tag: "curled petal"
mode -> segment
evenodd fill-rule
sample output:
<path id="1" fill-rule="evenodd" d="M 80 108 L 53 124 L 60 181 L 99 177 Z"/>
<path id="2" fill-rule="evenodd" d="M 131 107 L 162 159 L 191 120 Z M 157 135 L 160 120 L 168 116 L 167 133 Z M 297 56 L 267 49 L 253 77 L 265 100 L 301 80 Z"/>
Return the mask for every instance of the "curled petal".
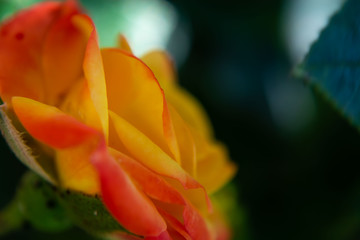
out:
<path id="1" fill-rule="evenodd" d="M 161 177 L 148 169 L 141 164 L 127 156 L 115 150 L 111 149 L 110 152 L 113 157 L 118 161 L 123 170 L 127 172 L 130 178 L 134 180 L 142 191 L 151 198 L 167 204 L 161 204 L 157 202 L 156 206 L 163 217 L 172 230 L 186 239 L 202 239 L 198 236 L 204 236 L 206 237 L 210 235 L 209 230 L 206 225 L 204 218 L 200 214 L 183 195 L 182 195 L 172 186 Z M 178 211 L 181 215 L 176 215 Z M 182 224 L 179 220 L 183 222 Z"/>
<path id="2" fill-rule="evenodd" d="M 95 28 L 94 24 L 88 16 L 84 15 L 76 15 L 73 21 L 82 29 L 85 34 L 89 36 L 85 52 L 85 55 L 83 65 L 84 74 L 86 79 L 92 101 L 100 119 L 105 137 L 107 140 L 108 134 L 108 109 L 107 94 L 105 78 L 103 64 L 100 51 L 98 41 L 98 37 Z"/>
<path id="3" fill-rule="evenodd" d="M 47 105 L 28 98 L 18 97 L 13 97 L 12 100 L 15 112 L 20 121 L 29 133 L 35 138 L 42 142 L 55 148 L 62 149 L 77 146 L 98 133 L 97 131 L 81 123 L 74 118 L 61 112 L 58 108 Z"/>
<path id="4" fill-rule="evenodd" d="M 106 147 L 104 144 L 103 148 L 99 148 L 96 153 L 92 157 L 92 161 L 99 174 L 103 200 L 114 217 L 128 230 L 136 234 L 144 236 L 157 236 L 166 230 L 166 224 L 161 216 L 158 212 L 153 204 L 135 185 L 126 173 L 125 173 L 117 162 L 106 154 Z"/>
<path id="5" fill-rule="evenodd" d="M 15 112 L 18 118 L 27 131 L 35 138 L 41 142 L 56 149 L 56 163 L 60 180 L 62 187 L 69 188 L 75 190 L 82 191 L 89 194 L 99 193 L 99 189 L 96 172 L 90 162 L 89 158 L 97 144 L 101 138 L 101 134 L 93 128 L 87 126 L 56 108 L 36 101 L 31 99 L 20 97 L 13 97 L 12 100 Z"/>
<path id="6" fill-rule="evenodd" d="M 118 161 L 120 165 L 128 174 L 134 181 L 136 181 L 143 191 L 150 197 L 157 200 L 167 203 L 175 204 L 184 206 L 185 202 L 183 198 L 174 188 L 158 175 L 151 171 L 141 164 L 135 160 L 111 148 L 110 152 L 114 158 Z"/>

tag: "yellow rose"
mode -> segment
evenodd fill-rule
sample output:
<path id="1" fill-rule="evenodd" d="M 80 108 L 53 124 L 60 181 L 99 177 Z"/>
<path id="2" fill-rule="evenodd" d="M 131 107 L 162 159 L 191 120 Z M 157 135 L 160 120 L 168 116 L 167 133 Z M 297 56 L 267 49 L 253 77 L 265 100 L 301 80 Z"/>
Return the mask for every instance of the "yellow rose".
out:
<path id="1" fill-rule="evenodd" d="M 236 167 L 229 161 L 225 147 L 214 140 L 208 120 L 198 102 L 177 84 L 172 64 L 167 54 L 161 51 L 150 52 L 140 59 L 134 56 L 124 37 L 119 37 L 119 47 L 99 49 L 96 31 L 92 20 L 81 12 L 75 1 L 60 2 L 44 2 L 23 11 L 3 23 L 0 29 L 0 95 L 7 110 L 15 112 L 17 118 L 30 135 L 43 145 L 43 149 L 55 161 L 56 175 L 50 176 L 57 186 L 91 195 L 98 194 L 114 218 L 131 233 L 149 239 L 227 239 L 229 235 L 218 210 L 212 208 L 210 196 L 228 182 L 235 172 Z"/>

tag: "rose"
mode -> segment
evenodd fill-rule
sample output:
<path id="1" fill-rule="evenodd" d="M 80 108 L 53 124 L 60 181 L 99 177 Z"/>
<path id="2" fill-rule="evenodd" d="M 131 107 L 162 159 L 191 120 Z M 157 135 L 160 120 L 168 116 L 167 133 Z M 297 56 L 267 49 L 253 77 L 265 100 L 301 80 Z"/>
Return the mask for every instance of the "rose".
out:
<path id="1" fill-rule="evenodd" d="M 150 239 L 212 239 L 227 238 L 228 234 L 218 210 L 212 208 L 209 196 L 223 186 L 235 174 L 235 167 L 228 159 L 225 148 L 214 140 L 209 123 L 200 105 L 185 91 L 177 85 L 171 62 L 168 56 L 159 50 L 149 53 L 140 60 L 134 56 L 124 37 L 120 36 L 118 48 L 99 49 L 95 27 L 90 18 L 82 13 L 74 0 L 63 3 L 45 2 L 25 10 L 3 23 L 0 29 L 0 94 L 7 112 L 14 112 L 17 119 L 32 137 L 40 143 L 42 151 L 55 160 L 56 176 L 48 172 L 37 171 L 58 186 L 91 195 L 99 194 L 113 217 L 131 233 Z"/>

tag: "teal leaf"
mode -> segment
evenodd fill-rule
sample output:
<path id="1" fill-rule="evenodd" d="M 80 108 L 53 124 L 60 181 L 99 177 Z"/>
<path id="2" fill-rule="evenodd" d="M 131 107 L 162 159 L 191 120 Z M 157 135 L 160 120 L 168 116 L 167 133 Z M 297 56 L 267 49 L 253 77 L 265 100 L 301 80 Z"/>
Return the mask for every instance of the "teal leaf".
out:
<path id="1" fill-rule="evenodd" d="M 356 127 L 360 127 L 360 1 L 356 0 L 347 0 L 343 6 L 330 20 L 328 25 L 321 33 L 317 41 L 313 44 L 303 62 L 294 71 L 295 76 L 303 79 L 308 82 L 327 97 L 345 117 L 349 119 Z"/>

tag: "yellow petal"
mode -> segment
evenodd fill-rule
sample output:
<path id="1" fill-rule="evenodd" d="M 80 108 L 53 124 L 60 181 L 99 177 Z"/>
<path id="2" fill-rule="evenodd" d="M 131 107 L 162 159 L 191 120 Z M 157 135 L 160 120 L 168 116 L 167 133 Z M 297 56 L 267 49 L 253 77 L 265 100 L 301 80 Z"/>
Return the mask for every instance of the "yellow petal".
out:
<path id="1" fill-rule="evenodd" d="M 123 50 L 127 52 L 132 54 L 132 51 L 130 46 L 125 36 L 121 34 L 118 37 L 118 47 Z"/>
<path id="2" fill-rule="evenodd" d="M 87 83 L 84 79 L 77 81 L 77 82 L 68 93 L 59 108 L 66 113 L 74 117 L 83 123 L 96 129 L 102 132 L 102 126 L 101 122 L 90 95 L 90 91 L 88 87 Z"/>
<path id="3" fill-rule="evenodd" d="M 170 57 L 163 51 L 158 50 L 150 52 L 143 56 L 142 59 L 150 68 L 153 72 L 155 76 L 160 83 L 165 92 L 166 99 L 177 111 L 184 120 L 191 126 L 193 130 L 199 132 L 206 137 L 212 137 L 212 130 L 211 125 L 206 114 L 201 105 L 198 101 L 176 83 L 176 76 L 174 68 L 173 63 Z"/>
<path id="4" fill-rule="evenodd" d="M 180 163 L 183 169 L 192 175 L 196 180 L 196 172 L 197 159 L 196 148 L 194 140 L 192 136 L 189 128 L 180 116 L 173 107 L 168 108 L 170 111 L 177 140 L 179 146 L 180 154 L 180 159 L 181 159 Z"/>
<path id="5" fill-rule="evenodd" d="M 179 181 L 185 188 L 201 188 L 203 187 L 199 184 L 185 172 L 177 162 L 176 162 L 159 147 L 155 144 L 140 131 L 124 119 L 118 115 L 110 111 L 110 118 L 113 122 L 117 133 L 119 137 L 124 145 L 135 159 L 143 164 L 153 171 L 163 176 L 169 177 Z"/>
<path id="6" fill-rule="evenodd" d="M 102 54 L 106 79 L 107 91 L 108 95 L 109 109 L 123 118 L 130 123 L 149 138 L 164 151 L 169 155 L 174 157 L 174 159 L 178 159 L 178 147 L 174 135 L 172 126 L 163 92 L 150 69 L 142 62 L 134 56 L 119 49 L 103 49 Z"/>
<path id="7" fill-rule="evenodd" d="M 197 163 L 197 179 L 207 190 L 209 194 L 211 194 L 219 189 L 224 185 L 231 180 L 231 178 L 235 175 L 237 168 L 235 164 L 230 161 L 225 147 L 219 144 L 214 144 L 209 146 L 209 150 L 206 156 Z"/>
<path id="8" fill-rule="evenodd" d="M 66 189 L 70 189 L 80 191 L 92 195 L 100 193 L 100 188 L 97 173 L 93 165 L 90 161 L 90 157 L 94 150 L 94 146 L 91 144 L 83 144 L 81 146 L 63 150 L 56 150 L 56 166 L 58 170 L 58 174 L 60 182 L 62 187 Z"/>
<path id="9" fill-rule="evenodd" d="M 166 52 L 159 50 L 155 50 L 148 53 L 141 57 L 141 58 L 144 62 L 153 72 L 160 84 L 165 90 L 166 91 L 168 85 L 173 84 L 176 82 L 176 76 L 174 68 L 173 62 L 170 57 Z"/>

